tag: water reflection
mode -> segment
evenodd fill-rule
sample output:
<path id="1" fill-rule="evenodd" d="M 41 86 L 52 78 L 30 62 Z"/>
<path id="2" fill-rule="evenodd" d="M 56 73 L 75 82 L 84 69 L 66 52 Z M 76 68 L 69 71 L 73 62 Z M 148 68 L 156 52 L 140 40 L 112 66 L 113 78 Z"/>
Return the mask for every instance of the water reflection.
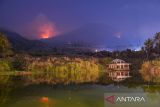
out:
<path id="1" fill-rule="evenodd" d="M 76 107 L 103 107 L 104 105 L 103 99 L 104 93 L 113 91 L 116 92 L 135 92 L 146 93 L 147 97 L 156 102 L 158 102 L 160 98 L 160 86 L 158 85 L 149 86 L 147 85 L 125 84 L 119 84 L 119 88 L 117 88 L 117 85 L 109 84 L 111 85 L 95 85 L 91 84 L 81 85 L 75 85 L 65 86 L 59 85 L 59 86 L 36 84 L 38 85 L 25 84 L 29 82 L 25 80 L 25 77 L 19 77 L 1 76 L 0 79 L 0 107 Z M 154 97 L 152 94 L 150 93 L 154 93 Z"/>
<path id="2" fill-rule="evenodd" d="M 47 97 L 42 97 L 40 100 L 40 102 L 44 103 L 48 103 L 49 102 L 49 98 Z"/>
<path id="3" fill-rule="evenodd" d="M 142 89 L 145 91 L 143 92 L 154 93 L 160 93 L 160 85 L 146 85 L 142 86 Z"/>
<path id="4" fill-rule="evenodd" d="M 113 81 L 119 82 L 131 77 L 130 75 L 130 71 L 128 70 L 114 70 L 110 72 L 109 73 L 109 77 L 112 78 Z"/>
<path id="5" fill-rule="evenodd" d="M 6 104 L 5 103 L 8 99 L 9 101 L 9 97 L 12 89 L 11 86 L 12 82 L 10 80 L 10 76 L 0 76 L 0 105 Z"/>
<path id="6" fill-rule="evenodd" d="M 54 107 L 56 105 L 57 101 L 57 100 L 54 99 L 49 97 L 43 96 L 45 97 L 41 97 L 40 99 L 40 103 L 44 106 L 42 107 Z"/>

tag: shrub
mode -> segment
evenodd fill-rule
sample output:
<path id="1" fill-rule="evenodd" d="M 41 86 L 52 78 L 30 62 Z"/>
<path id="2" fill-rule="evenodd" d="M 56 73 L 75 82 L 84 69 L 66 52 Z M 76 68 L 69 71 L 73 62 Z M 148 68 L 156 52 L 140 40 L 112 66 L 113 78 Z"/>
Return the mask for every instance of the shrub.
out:
<path id="1" fill-rule="evenodd" d="M 22 71 L 26 71 L 27 69 L 28 63 L 29 63 L 26 58 L 25 56 L 21 55 L 17 56 L 16 56 L 13 58 L 12 65 L 13 70 Z"/>
<path id="2" fill-rule="evenodd" d="M 99 72 L 100 72 L 98 64 L 94 61 L 90 60 L 85 60 L 77 58 L 77 59 L 67 59 L 60 58 L 60 59 L 41 61 L 35 61 L 29 65 L 28 70 L 32 72 L 33 72 L 34 75 L 30 78 L 35 81 L 38 80 L 44 82 L 61 83 L 67 84 L 70 83 L 77 83 L 92 82 L 96 82 L 99 77 Z"/>
<path id="3" fill-rule="evenodd" d="M 160 61 L 156 60 L 152 61 L 147 61 L 143 63 L 141 68 L 140 72 L 144 80 L 150 82 L 160 82 Z"/>
<path id="4" fill-rule="evenodd" d="M 12 54 L 11 45 L 11 44 L 7 38 L 4 34 L 0 32 L 0 57 L 5 57 Z"/>
<path id="5" fill-rule="evenodd" d="M 11 70 L 9 62 L 5 60 L 0 60 L 0 72 L 10 71 Z"/>

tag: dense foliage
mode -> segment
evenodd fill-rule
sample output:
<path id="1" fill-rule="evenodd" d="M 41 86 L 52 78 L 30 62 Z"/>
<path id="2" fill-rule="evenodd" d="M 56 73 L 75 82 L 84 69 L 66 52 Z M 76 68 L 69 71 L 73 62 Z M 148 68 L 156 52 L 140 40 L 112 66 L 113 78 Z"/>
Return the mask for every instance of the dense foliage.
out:
<path id="1" fill-rule="evenodd" d="M 158 34 L 157 32 L 153 38 L 151 38 L 147 39 L 144 44 L 143 50 L 146 52 L 147 58 L 158 57 L 160 57 L 160 32 L 158 32 Z"/>
<path id="2" fill-rule="evenodd" d="M 0 72 L 8 71 L 12 70 L 11 69 L 10 63 L 6 60 L 2 60 L 1 58 L 0 63 Z"/>
<path id="3" fill-rule="evenodd" d="M 147 61 L 143 63 L 141 68 L 140 72 L 144 80 L 150 82 L 159 82 L 160 84 L 160 60 L 156 60 L 152 61 Z"/>
<path id="4" fill-rule="evenodd" d="M 11 48 L 11 44 L 10 43 L 4 34 L 0 32 L 0 57 L 4 57 L 10 55 L 12 53 Z"/>
<path id="5" fill-rule="evenodd" d="M 61 83 L 66 83 L 64 84 L 73 83 L 77 83 L 92 82 L 96 82 L 99 77 L 100 69 L 99 71 L 99 66 L 96 62 L 95 60 L 86 60 L 78 58 L 74 58 L 70 59 L 70 58 L 65 57 L 63 58 L 50 58 L 46 60 L 38 59 L 33 61 L 28 67 L 28 71 L 34 72 L 32 73 L 34 74 L 30 77 L 32 78 L 31 80 L 39 82 L 44 82 Z"/>

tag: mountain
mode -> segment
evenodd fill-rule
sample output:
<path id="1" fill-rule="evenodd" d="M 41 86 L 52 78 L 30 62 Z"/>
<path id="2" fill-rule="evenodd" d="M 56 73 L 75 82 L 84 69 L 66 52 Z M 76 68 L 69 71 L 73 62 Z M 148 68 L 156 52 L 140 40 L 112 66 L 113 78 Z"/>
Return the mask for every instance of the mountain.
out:
<path id="1" fill-rule="evenodd" d="M 86 24 L 79 28 L 75 30 L 59 35 L 53 38 L 46 39 L 44 42 L 48 43 L 52 45 L 57 45 L 62 46 L 69 43 L 81 43 L 93 46 L 104 46 L 106 48 L 117 48 L 119 45 L 119 47 L 129 42 L 123 38 L 121 38 L 117 37 L 118 30 L 111 27 L 105 24 L 97 23 L 88 23 L 90 24 Z"/>
<path id="2" fill-rule="evenodd" d="M 49 50 L 50 48 L 47 44 L 37 40 L 29 40 L 25 38 L 19 34 L 18 33 L 7 30 L 1 28 L 0 31 L 1 32 L 5 34 L 5 35 L 11 43 L 14 50 L 17 51 L 40 51 Z"/>
<path id="3" fill-rule="evenodd" d="M 1 32 L 5 33 L 10 42 L 11 42 L 14 49 L 14 50 L 19 51 L 44 51 L 44 52 L 52 50 L 55 48 L 66 52 L 69 51 L 71 52 L 76 50 L 76 51 L 80 52 L 78 51 L 84 52 L 85 50 L 89 51 L 87 50 L 103 49 L 120 50 L 125 48 L 126 44 L 129 44 L 128 40 L 126 40 L 123 36 L 122 38 L 120 33 L 117 37 L 117 35 L 119 32 L 118 30 L 109 26 L 105 24 L 99 23 L 90 23 L 86 24 L 77 29 L 73 30 L 69 32 L 64 33 L 55 37 L 46 39 L 38 40 L 29 40 L 25 38 L 19 34 L 8 30 L 0 29 L 0 33 Z"/>

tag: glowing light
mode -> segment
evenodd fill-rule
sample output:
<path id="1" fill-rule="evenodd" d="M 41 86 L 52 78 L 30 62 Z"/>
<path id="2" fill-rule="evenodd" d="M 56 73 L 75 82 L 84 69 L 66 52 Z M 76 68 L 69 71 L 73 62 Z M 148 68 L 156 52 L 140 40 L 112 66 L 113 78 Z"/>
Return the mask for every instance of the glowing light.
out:
<path id="1" fill-rule="evenodd" d="M 40 27 L 40 38 L 46 39 L 47 38 L 53 37 L 56 33 L 56 32 L 53 26 L 51 25 L 53 24 L 48 23 L 43 25 Z"/>
<path id="2" fill-rule="evenodd" d="M 59 102 L 55 99 L 51 98 L 50 98 L 46 96 L 44 96 L 40 98 L 40 103 L 44 104 L 42 105 L 47 105 L 44 107 L 52 107 L 50 106 L 55 107 L 54 105 Z"/>
<path id="3" fill-rule="evenodd" d="M 48 103 L 49 102 L 49 98 L 47 97 L 43 97 L 39 100 L 43 103 Z"/>
<path id="4" fill-rule="evenodd" d="M 98 51 L 96 48 L 95 50 L 96 54 Z"/>
<path id="5" fill-rule="evenodd" d="M 57 35 L 57 30 L 55 25 L 46 15 L 42 14 L 38 15 L 31 23 L 30 21 L 29 27 L 27 32 L 29 32 L 28 35 L 33 35 L 28 38 L 34 39 L 44 39 L 53 37 Z"/>

